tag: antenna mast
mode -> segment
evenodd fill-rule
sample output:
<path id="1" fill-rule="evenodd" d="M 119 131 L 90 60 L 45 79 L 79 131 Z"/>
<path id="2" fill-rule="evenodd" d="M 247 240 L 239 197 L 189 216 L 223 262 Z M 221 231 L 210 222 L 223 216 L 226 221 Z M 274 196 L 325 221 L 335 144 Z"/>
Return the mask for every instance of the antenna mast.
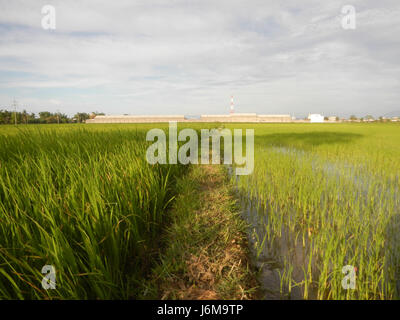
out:
<path id="1" fill-rule="evenodd" d="M 230 112 L 230 114 L 234 114 L 234 103 L 233 96 L 231 96 Z"/>

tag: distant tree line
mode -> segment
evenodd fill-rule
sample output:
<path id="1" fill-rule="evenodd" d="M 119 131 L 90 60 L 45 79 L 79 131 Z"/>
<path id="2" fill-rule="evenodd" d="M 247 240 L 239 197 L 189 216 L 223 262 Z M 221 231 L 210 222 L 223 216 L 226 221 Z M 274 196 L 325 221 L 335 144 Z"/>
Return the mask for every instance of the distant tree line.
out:
<path id="1" fill-rule="evenodd" d="M 3 109 L 0 109 L 0 124 L 35 124 L 66 123 L 82 123 L 88 119 L 93 118 L 97 115 L 104 115 L 104 113 L 92 112 L 91 114 L 87 113 L 76 113 L 73 117 L 69 117 L 63 113 L 54 113 L 46 111 L 40 112 L 38 114 L 30 113 L 25 110 L 16 112 Z"/>
<path id="2" fill-rule="evenodd" d="M 357 121 L 361 122 L 365 121 L 370 122 L 383 122 L 398 121 L 400 117 L 386 117 L 380 116 L 377 118 L 375 118 L 371 115 L 367 115 L 364 117 L 362 117 L 358 118 L 357 116 L 353 115 L 352 114 L 349 118 L 350 121 Z"/>

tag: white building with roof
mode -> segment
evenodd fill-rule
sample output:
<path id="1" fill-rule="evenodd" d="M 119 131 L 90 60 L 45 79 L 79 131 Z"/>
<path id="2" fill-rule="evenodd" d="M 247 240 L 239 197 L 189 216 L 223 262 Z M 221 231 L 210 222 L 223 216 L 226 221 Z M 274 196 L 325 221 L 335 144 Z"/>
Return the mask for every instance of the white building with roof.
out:
<path id="1" fill-rule="evenodd" d="M 323 123 L 324 121 L 324 116 L 320 114 L 309 114 L 308 119 L 309 119 L 311 123 Z"/>

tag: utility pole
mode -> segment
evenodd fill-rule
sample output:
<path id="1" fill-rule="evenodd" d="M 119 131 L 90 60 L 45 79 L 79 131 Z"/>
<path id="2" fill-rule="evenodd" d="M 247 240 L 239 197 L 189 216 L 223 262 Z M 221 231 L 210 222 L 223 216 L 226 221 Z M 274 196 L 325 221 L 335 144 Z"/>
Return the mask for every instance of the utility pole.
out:
<path id="1" fill-rule="evenodd" d="M 17 118 L 16 114 L 17 104 L 17 100 L 16 102 L 15 97 L 13 101 L 14 113 L 14 121 L 16 126 L 17 124 Z"/>
<path id="2" fill-rule="evenodd" d="M 59 116 L 59 110 L 57 110 L 57 121 L 59 125 L 60 123 L 60 122 L 59 119 L 60 121 Z"/>

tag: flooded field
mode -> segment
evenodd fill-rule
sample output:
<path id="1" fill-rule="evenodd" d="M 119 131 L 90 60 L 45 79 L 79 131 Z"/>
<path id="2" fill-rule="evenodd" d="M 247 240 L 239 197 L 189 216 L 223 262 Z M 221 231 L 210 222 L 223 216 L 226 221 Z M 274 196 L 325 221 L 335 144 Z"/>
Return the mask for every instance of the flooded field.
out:
<path id="1" fill-rule="evenodd" d="M 287 140 L 277 138 L 291 136 L 287 134 L 262 134 L 256 131 L 256 157 L 254 173 L 250 176 L 232 177 L 240 195 L 243 215 L 249 224 L 248 234 L 254 263 L 259 270 L 259 279 L 265 299 L 395 299 L 399 298 L 400 234 L 399 162 L 395 155 L 398 151 L 393 148 L 388 152 L 394 138 L 399 135 L 398 127 L 391 127 L 391 131 L 384 131 L 389 128 L 381 126 L 382 132 L 376 133 L 375 129 L 349 134 L 347 140 L 344 133 L 339 133 L 337 141 L 333 140 L 334 132 L 321 133 L 329 142 L 323 143 L 318 132 L 291 134 L 294 138 Z M 343 284 L 348 274 L 341 269 L 349 265 L 355 273 L 355 289 L 347 289 Z M 383 133 L 388 134 L 386 144 L 374 145 L 374 139 Z M 381 153 L 386 149 L 386 157 Z"/>

